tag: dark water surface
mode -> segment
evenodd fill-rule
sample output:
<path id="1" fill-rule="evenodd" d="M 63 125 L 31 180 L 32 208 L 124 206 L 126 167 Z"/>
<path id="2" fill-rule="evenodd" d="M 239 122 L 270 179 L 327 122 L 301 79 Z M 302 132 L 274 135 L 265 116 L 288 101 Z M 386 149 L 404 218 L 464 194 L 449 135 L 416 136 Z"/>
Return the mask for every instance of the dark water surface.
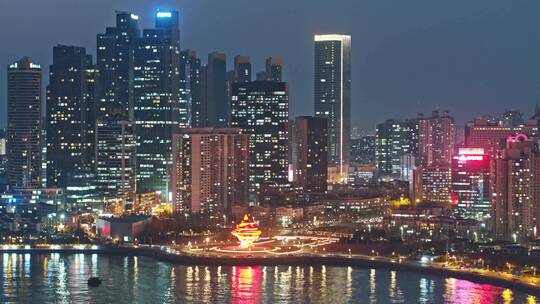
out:
<path id="1" fill-rule="evenodd" d="M 0 276 L 0 303 L 217 303 L 412 303 L 537 303 L 537 298 L 523 293 L 484 284 L 478 284 L 463 280 L 406 272 L 348 267 L 322 266 L 259 266 L 215 267 L 174 265 L 145 257 L 130 257 L 89 254 L 55 254 L 0 254 L 1 271 Z M 87 278 L 98 275 L 104 281 L 100 287 L 88 287 Z"/>

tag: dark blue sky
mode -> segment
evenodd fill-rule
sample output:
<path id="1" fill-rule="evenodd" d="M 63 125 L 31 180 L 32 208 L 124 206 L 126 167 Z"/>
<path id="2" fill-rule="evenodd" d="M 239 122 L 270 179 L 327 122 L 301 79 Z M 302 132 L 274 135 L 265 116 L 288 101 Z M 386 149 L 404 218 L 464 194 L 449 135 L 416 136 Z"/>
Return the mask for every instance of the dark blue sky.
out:
<path id="1" fill-rule="evenodd" d="M 141 27 L 152 27 L 154 10 L 158 7 L 172 8 L 180 11 L 180 19 L 182 47 L 194 49 L 205 59 L 208 52 L 216 50 L 226 52 L 230 63 L 235 54 L 251 55 L 256 71 L 261 70 L 266 56 L 283 57 L 285 64 L 284 77 L 290 84 L 291 115 L 313 114 L 313 61 L 312 36 L 316 33 L 344 33 L 352 35 L 352 113 L 353 125 L 372 131 L 375 124 L 388 118 L 402 118 L 414 116 L 418 112 L 430 112 L 435 108 L 451 110 L 460 123 L 479 114 L 495 114 L 508 109 L 519 109 L 530 115 L 536 102 L 540 97 L 540 0 L 443 0 L 268 0 L 193 0 L 189 1 L 109 0 L 76 1 L 72 0 L 0 0 L 0 104 L 2 108 L 1 126 L 5 125 L 5 83 L 6 65 L 24 55 L 29 56 L 46 68 L 51 62 L 53 45 L 61 43 L 84 46 L 95 55 L 95 35 L 114 23 L 114 10 L 128 10 L 139 15 Z M 44 86 L 49 81 L 44 74 Z"/>

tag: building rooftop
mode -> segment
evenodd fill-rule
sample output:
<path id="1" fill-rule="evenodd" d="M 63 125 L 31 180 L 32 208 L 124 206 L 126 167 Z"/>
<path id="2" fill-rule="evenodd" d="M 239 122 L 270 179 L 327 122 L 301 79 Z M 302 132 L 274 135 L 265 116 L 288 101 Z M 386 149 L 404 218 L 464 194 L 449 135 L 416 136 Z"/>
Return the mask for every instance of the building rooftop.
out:
<path id="1" fill-rule="evenodd" d="M 100 217 L 99 219 L 113 223 L 132 223 L 139 222 L 147 220 L 152 217 L 148 216 L 142 215 L 134 215 L 132 216 L 112 217 Z"/>

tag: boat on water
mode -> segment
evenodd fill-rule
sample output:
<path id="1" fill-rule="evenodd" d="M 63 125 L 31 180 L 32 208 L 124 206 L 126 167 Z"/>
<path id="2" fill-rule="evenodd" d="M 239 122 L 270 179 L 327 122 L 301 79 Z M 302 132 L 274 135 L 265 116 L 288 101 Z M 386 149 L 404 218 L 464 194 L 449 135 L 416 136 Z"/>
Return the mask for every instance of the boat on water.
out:
<path id="1" fill-rule="evenodd" d="M 95 287 L 99 286 L 102 282 L 102 280 L 98 277 L 90 277 L 88 280 L 88 285 L 94 287 Z"/>

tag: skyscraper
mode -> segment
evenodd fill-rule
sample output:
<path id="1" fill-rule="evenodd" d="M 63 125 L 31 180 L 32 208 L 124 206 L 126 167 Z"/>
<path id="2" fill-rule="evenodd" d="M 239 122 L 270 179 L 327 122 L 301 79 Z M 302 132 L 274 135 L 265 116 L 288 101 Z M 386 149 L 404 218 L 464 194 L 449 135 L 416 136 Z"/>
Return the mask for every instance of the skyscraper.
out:
<path id="1" fill-rule="evenodd" d="M 234 82 L 250 82 L 252 79 L 252 71 L 250 57 L 248 56 L 244 56 L 238 55 L 234 57 Z"/>
<path id="2" fill-rule="evenodd" d="M 93 132 L 93 107 L 95 94 L 91 91 L 95 89 L 93 80 L 94 72 L 91 55 L 86 54 L 86 50 L 82 47 L 58 45 L 53 48 L 53 63 L 50 67 L 50 78 L 47 92 L 47 186 L 65 188 L 82 184 L 86 184 L 93 167 L 93 141 L 90 136 Z"/>
<path id="3" fill-rule="evenodd" d="M 327 189 L 327 175 L 328 171 L 327 160 L 327 141 L 326 134 L 327 123 L 325 119 L 316 117 L 306 116 L 300 116 L 295 119 L 294 124 L 294 134 L 290 134 L 290 137 L 294 136 L 294 145 L 293 150 L 296 154 L 294 166 L 294 178 L 295 186 L 300 188 L 306 193 L 324 193 Z"/>
<path id="4" fill-rule="evenodd" d="M 288 168 L 288 92 L 286 83 L 263 81 L 244 83 L 234 83 L 232 87 L 231 108 L 231 126 L 240 129 L 242 133 L 250 136 L 249 142 L 250 162 L 250 191 L 252 195 L 251 199 L 256 199 L 263 187 L 278 191 L 282 191 L 288 187 L 288 180 L 287 176 Z"/>
<path id="5" fill-rule="evenodd" d="M 135 190 L 135 148 L 134 125 L 132 122 L 125 120 L 125 115 L 116 115 L 112 114 L 97 121 L 96 126 L 95 138 L 96 180 L 96 188 L 102 201 L 118 201 L 124 203 L 131 197 Z"/>
<path id="6" fill-rule="evenodd" d="M 314 81 L 315 111 L 315 116 L 326 118 L 328 123 L 328 143 L 329 147 L 328 152 L 328 162 L 329 166 L 336 166 L 343 183 L 347 178 L 347 168 L 349 163 L 350 143 L 350 114 L 351 80 L 350 55 L 351 45 L 351 37 L 346 35 L 329 34 L 331 35 L 315 35 L 314 39 L 315 45 Z"/>
<path id="7" fill-rule="evenodd" d="M 282 82 L 282 73 L 283 63 L 282 59 L 270 57 L 266 59 L 265 64 L 266 69 L 265 70 L 266 76 L 266 80 L 278 82 Z"/>
<path id="8" fill-rule="evenodd" d="M 98 94 L 100 86 L 99 79 L 100 75 L 99 71 L 95 65 L 87 65 L 83 71 L 83 77 L 85 90 L 83 96 L 86 101 L 84 104 L 83 112 L 86 113 L 84 122 L 85 126 L 87 152 L 89 161 L 91 164 L 95 164 L 94 152 L 96 121 L 100 114 L 97 107 L 99 103 L 98 100 Z M 91 62 L 91 57 L 89 59 Z"/>
<path id="9" fill-rule="evenodd" d="M 41 176 L 41 130 L 42 126 L 41 117 L 41 79 L 42 75 L 40 66 L 32 62 L 27 56 L 7 66 L 7 155 L 8 159 L 7 170 L 8 184 L 15 189 L 20 188 L 36 188 L 40 186 Z"/>
<path id="10" fill-rule="evenodd" d="M 97 35 L 96 62 L 97 67 L 100 73 L 99 81 L 100 87 L 98 94 L 97 114 L 98 118 L 111 112 L 117 112 L 121 110 L 126 113 L 128 119 L 133 119 L 133 54 L 136 38 L 140 37 L 140 31 L 138 27 L 138 16 L 128 12 L 122 12 L 116 12 L 116 27 L 107 27 L 105 33 L 101 33 Z"/>
<path id="11" fill-rule="evenodd" d="M 179 73 L 179 78 L 180 82 L 179 87 L 179 120 L 179 127 L 184 128 L 188 128 L 192 126 L 191 119 L 192 100 L 191 85 L 191 70 L 190 63 L 191 63 L 189 50 L 185 50 L 180 52 Z"/>
<path id="12" fill-rule="evenodd" d="M 134 116 L 136 124 L 137 164 L 137 189 L 138 193 L 153 192 L 160 192 L 164 200 L 167 196 L 168 178 L 168 168 L 171 163 L 171 140 L 173 130 L 179 126 L 180 120 L 180 107 L 179 96 L 180 74 L 179 68 L 180 60 L 180 49 L 178 21 L 178 11 L 158 10 L 155 15 L 155 29 L 145 29 L 141 38 L 136 39 L 134 54 Z"/>
<path id="13" fill-rule="evenodd" d="M 171 191 L 175 210 L 187 214 L 203 214 L 222 223 L 222 215 L 230 215 L 232 204 L 243 205 L 247 204 L 249 168 L 248 135 L 240 133 L 240 129 L 226 128 L 194 128 L 190 129 L 181 129 L 174 134 L 173 145 L 173 164 L 171 172 Z"/>
<path id="14" fill-rule="evenodd" d="M 213 52 L 208 55 L 208 63 L 206 71 L 206 95 L 207 117 L 207 122 L 206 126 L 213 127 L 228 127 L 229 103 L 227 99 L 226 78 L 226 57 L 224 53 Z"/>
<path id="15" fill-rule="evenodd" d="M 195 51 L 191 50 L 186 50 L 181 53 L 181 72 L 180 77 L 186 81 L 189 86 L 190 97 L 190 126 L 195 127 L 203 126 L 206 119 L 206 105 L 205 101 L 206 91 L 205 82 L 202 81 L 203 74 L 202 70 L 201 61 L 197 56 Z M 185 65 L 186 72 L 182 67 L 184 65 Z"/>

